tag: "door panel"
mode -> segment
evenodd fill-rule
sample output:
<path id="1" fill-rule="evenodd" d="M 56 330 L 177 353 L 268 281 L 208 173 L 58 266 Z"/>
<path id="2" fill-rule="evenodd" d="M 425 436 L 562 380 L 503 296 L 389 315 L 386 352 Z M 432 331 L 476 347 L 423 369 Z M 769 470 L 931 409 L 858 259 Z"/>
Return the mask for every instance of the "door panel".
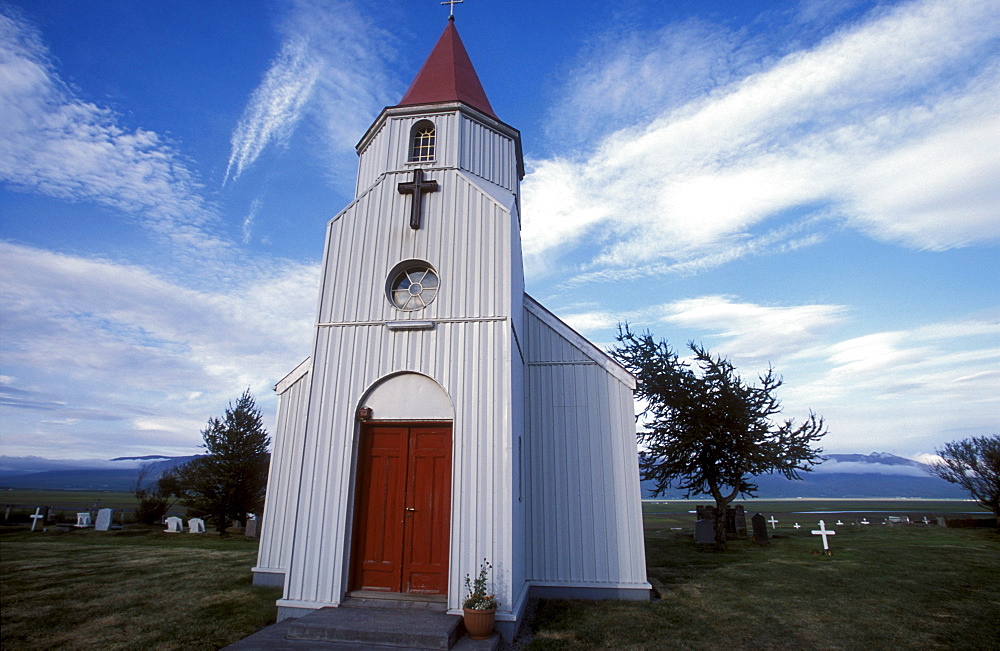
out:
<path id="1" fill-rule="evenodd" d="M 429 424 L 364 424 L 362 428 L 358 468 L 357 500 L 352 565 L 352 589 L 429 594 L 446 594 L 447 581 L 450 516 L 451 425 Z"/>
<path id="2" fill-rule="evenodd" d="M 401 558 L 403 531 L 402 522 L 403 503 L 406 473 L 406 455 L 409 429 L 402 427 L 371 428 L 363 437 L 359 469 L 359 484 L 355 547 L 355 575 L 356 589 L 383 591 L 398 591 L 401 574 Z"/>
<path id="3" fill-rule="evenodd" d="M 406 512 L 405 535 L 403 550 L 403 563 L 402 590 L 406 592 L 439 594 L 446 593 L 450 510 L 451 438 L 449 429 L 435 428 L 414 428 L 411 432 L 407 482 L 407 507 L 415 510 Z"/>

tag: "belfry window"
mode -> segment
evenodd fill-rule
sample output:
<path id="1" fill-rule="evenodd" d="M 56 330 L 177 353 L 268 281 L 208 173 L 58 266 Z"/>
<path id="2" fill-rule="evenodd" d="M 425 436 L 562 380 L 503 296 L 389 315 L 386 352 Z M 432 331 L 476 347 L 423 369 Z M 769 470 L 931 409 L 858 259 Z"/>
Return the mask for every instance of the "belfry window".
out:
<path id="1" fill-rule="evenodd" d="M 414 125 L 411 132 L 411 148 L 409 162 L 422 162 L 433 161 L 435 157 L 436 133 L 434 124 L 427 120 L 422 120 Z"/>

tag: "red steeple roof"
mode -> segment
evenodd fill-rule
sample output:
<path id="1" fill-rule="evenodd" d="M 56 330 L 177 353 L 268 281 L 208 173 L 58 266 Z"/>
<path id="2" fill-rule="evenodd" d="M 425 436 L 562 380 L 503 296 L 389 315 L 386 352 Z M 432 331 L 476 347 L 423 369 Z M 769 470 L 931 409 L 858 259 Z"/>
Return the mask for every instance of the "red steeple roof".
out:
<path id="1" fill-rule="evenodd" d="M 497 119 L 473 66 L 455 27 L 453 19 L 449 19 L 448 25 L 441 36 L 399 103 L 402 106 L 457 101 L 463 102 Z"/>

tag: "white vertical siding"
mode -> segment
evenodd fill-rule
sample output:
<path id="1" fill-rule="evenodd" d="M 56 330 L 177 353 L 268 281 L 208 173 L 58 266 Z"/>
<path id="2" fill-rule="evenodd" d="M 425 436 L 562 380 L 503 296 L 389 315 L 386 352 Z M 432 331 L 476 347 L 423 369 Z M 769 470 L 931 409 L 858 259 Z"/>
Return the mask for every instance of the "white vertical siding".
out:
<path id="1" fill-rule="evenodd" d="M 360 196 L 329 224 L 316 336 L 312 358 L 312 379 L 295 513 L 293 551 L 280 606 L 313 607 L 338 604 L 348 586 L 358 427 L 355 419 L 356 407 L 369 388 L 387 375 L 403 370 L 421 373 L 439 382 L 454 404 L 451 538 L 448 605 L 459 609 L 466 575 L 475 575 L 483 557 L 494 563 L 501 604 L 500 619 L 513 617 L 510 609 L 523 588 L 525 557 L 523 538 L 515 540 L 510 532 L 523 527 L 524 508 L 514 488 L 517 436 L 522 430 L 522 373 L 512 328 L 521 321 L 523 283 L 514 194 L 492 181 L 485 183 L 459 169 L 459 113 L 433 114 L 440 135 L 436 167 L 426 166 L 427 177 L 439 182 L 440 191 L 424 195 L 422 228 L 409 228 L 410 196 L 399 195 L 396 184 L 413 178 L 404 160 L 410 125 L 425 116 L 394 117 L 374 132 L 363 153 L 359 178 Z M 441 283 L 433 304 L 416 312 L 401 312 L 390 304 L 385 293 L 386 278 L 399 261 L 424 259 L 437 269 Z M 406 320 L 433 321 L 431 330 L 391 331 L 385 323 Z M 512 150 L 497 156 L 514 161 L 513 141 L 500 139 L 493 144 Z"/>
<path id="2" fill-rule="evenodd" d="M 453 427 L 453 473 L 449 608 L 459 608 L 465 574 L 474 574 L 482 557 L 491 559 L 508 586 L 500 598 L 509 609 L 512 599 L 513 542 L 510 536 L 515 496 L 508 478 L 512 475 L 513 451 L 510 435 L 512 423 L 509 320 L 463 323 L 438 323 L 433 331 L 389 331 L 382 325 L 322 327 L 316 344 L 316 361 L 306 445 L 309 452 L 303 465 L 295 527 L 295 557 L 287 576 L 284 603 L 292 606 L 294 602 L 337 604 L 347 586 L 355 454 L 357 446 L 357 426 L 354 416 L 358 401 L 379 379 L 401 369 L 422 373 L 438 381 L 456 406 Z"/>
<path id="3" fill-rule="evenodd" d="M 513 193 L 517 193 L 519 185 L 517 158 L 513 139 L 463 114 L 459 123 L 460 131 L 457 141 L 460 147 L 458 154 L 458 166 Z"/>
<path id="4" fill-rule="evenodd" d="M 439 183 L 440 191 L 423 196 L 423 219 L 421 229 L 413 230 L 409 224 L 410 196 L 397 193 L 396 183 L 409 179 L 409 175 L 389 175 L 331 222 L 327 236 L 328 260 L 323 273 L 324 292 L 319 310 L 319 323 L 352 323 L 413 319 L 419 320 L 464 317 L 490 317 L 509 314 L 512 298 L 510 277 L 522 271 L 511 267 L 511 215 L 499 202 L 454 170 L 439 170 L 427 175 Z M 425 309 L 413 312 L 401 312 L 388 302 L 385 291 L 386 278 L 396 264 L 409 259 L 426 260 L 439 271 L 440 287 L 433 303 Z"/>
<path id="5" fill-rule="evenodd" d="M 294 502 L 298 488 L 298 469 L 301 462 L 310 383 L 309 369 L 311 360 L 306 360 L 275 388 L 279 393 L 278 417 L 272 440 L 272 452 L 269 470 L 258 557 L 254 572 L 283 573 L 287 570 L 292 544 Z"/>
<path id="6" fill-rule="evenodd" d="M 512 193 L 519 192 L 519 170 L 516 144 L 512 136 L 497 131 L 466 113 L 456 109 L 434 113 L 403 115 L 383 114 L 360 153 L 359 172 L 356 185 L 356 196 L 360 196 L 379 180 L 380 175 L 408 171 L 416 167 L 427 169 L 463 169 Z M 436 153 L 434 161 L 415 163 L 408 162 L 411 130 L 415 122 L 429 120 L 435 124 L 436 136 Z"/>
<path id="7" fill-rule="evenodd" d="M 529 580 L 538 584 L 647 588 L 631 387 L 571 342 L 574 334 L 567 326 L 554 327 L 552 316 L 530 309 L 525 312 L 528 365 L 526 385 L 528 445 L 526 472 L 528 476 Z"/>

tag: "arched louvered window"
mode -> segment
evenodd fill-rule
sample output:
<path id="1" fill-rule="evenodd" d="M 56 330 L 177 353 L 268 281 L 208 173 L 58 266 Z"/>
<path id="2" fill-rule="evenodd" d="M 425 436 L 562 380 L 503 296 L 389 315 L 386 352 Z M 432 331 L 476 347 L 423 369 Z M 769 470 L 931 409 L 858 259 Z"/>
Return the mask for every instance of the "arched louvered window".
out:
<path id="1" fill-rule="evenodd" d="M 433 161 L 435 157 L 436 133 L 434 124 L 428 120 L 422 120 L 414 125 L 411 131 L 411 148 L 409 162 L 422 162 Z"/>

